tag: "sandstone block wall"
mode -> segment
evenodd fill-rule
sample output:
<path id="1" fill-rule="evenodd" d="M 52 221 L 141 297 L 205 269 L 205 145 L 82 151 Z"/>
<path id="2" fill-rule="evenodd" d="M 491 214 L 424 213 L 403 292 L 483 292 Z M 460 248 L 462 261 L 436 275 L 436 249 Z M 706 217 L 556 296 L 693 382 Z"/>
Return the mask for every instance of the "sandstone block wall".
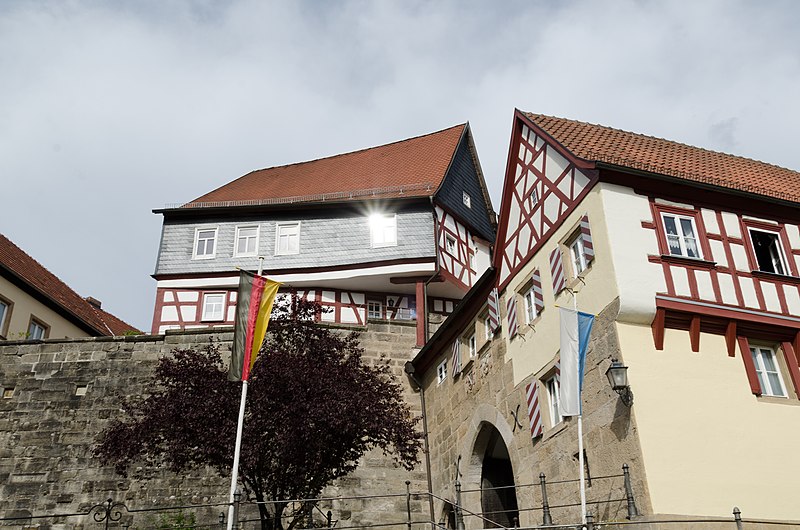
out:
<path id="1" fill-rule="evenodd" d="M 109 468 L 101 466 L 91 452 L 97 436 L 119 412 L 118 395 L 145 395 L 151 386 L 153 369 L 158 359 L 176 348 L 205 345 L 211 340 L 220 342 L 223 351 L 230 351 L 232 331 L 203 330 L 154 336 L 52 340 L 41 342 L 0 342 L 0 385 L 4 390 L 0 402 L 0 517 L 20 517 L 81 512 L 109 498 L 137 509 L 163 506 L 226 503 L 230 479 L 207 469 L 181 475 L 154 469 L 136 469 L 125 479 Z M 377 490 L 383 493 L 405 493 L 408 479 L 413 491 L 426 491 L 425 470 L 421 463 L 413 473 L 395 467 L 379 451 L 365 456 L 358 470 L 324 493 L 331 496 L 374 495 Z M 409 402 L 417 415 L 420 410 L 418 397 L 411 391 L 403 374 L 403 365 L 414 353 L 415 323 L 375 323 L 361 330 L 366 361 L 374 363 L 388 362 L 406 388 Z M 333 519 L 343 526 L 372 522 L 404 522 L 406 518 L 405 497 L 402 502 L 352 501 L 330 503 Z M 72 528 L 83 521 L 76 518 L 33 521 L 43 528 Z M 223 507 L 197 510 L 198 522 L 209 523 L 216 520 Z M 126 521 L 143 529 L 149 520 L 138 514 L 133 522 L 126 515 Z"/>

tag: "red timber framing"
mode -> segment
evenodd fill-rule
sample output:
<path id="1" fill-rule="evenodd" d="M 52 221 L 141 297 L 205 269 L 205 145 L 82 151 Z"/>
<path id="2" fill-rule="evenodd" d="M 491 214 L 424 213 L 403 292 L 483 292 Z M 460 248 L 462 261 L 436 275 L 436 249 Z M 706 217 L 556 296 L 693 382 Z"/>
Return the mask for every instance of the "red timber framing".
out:
<path id="1" fill-rule="evenodd" d="M 477 272 L 472 268 L 475 246 L 472 242 L 472 236 L 465 224 L 461 223 L 454 215 L 437 205 L 435 209 L 437 218 L 436 227 L 436 237 L 438 248 L 438 258 L 441 266 L 440 274 L 457 285 L 465 291 L 469 289 L 477 278 Z"/>
<path id="2" fill-rule="evenodd" d="M 762 393 L 748 343 L 752 340 L 780 346 L 797 396 L 800 397 L 800 367 L 797 356 L 798 346 L 800 342 L 800 318 L 778 317 L 746 310 L 725 308 L 658 297 L 656 315 L 652 324 L 654 343 L 657 350 L 664 350 L 664 335 L 667 328 L 674 329 L 689 330 L 692 352 L 700 352 L 700 333 L 724 335 L 729 356 L 734 358 L 738 344 L 752 392 L 758 396 Z"/>
<path id="3" fill-rule="evenodd" d="M 789 317 L 800 315 L 800 280 L 797 263 L 800 258 L 800 228 L 794 224 L 754 220 L 742 214 L 713 208 L 685 207 L 662 204 L 651 195 L 649 199 L 653 220 L 640 223 L 643 229 L 653 230 L 660 254 L 648 256 L 648 260 L 662 267 L 666 289 L 663 295 L 735 309 L 736 308 Z M 664 214 L 672 214 L 692 219 L 694 223 L 699 254 L 698 258 L 670 255 L 664 224 Z M 776 234 L 788 275 L 760 271 L 750 234 L 750 228 Z M 791 239 L 788 233 L 790 229 L 796 235 Z"/>
<path id="4" fill-rule="evenodd" d="M 503 191 L 497 241 L 494 251 L 493 264 L 499 271 L 498 285 L 501 291 L 540 248 L 552 233 L 575 208 L 597 181 L 598 173 L 594 168 L 594 163 L 576 157 L 529 120 L 523 113 L 516 111 L 510 145 Z"/>
<path id="5" fill-rule="evenodd" d="M 159 288 L 157 292 L 153 323 L 151 332 L 155 334 L 162 333 L 166 329 L 192 329 L 233 325 L 237 292 L 233 289 L 210 289 L 206 290 Z M 370 303 L 373 302 L 373 311 L 380 311 L 380 317 L 371 317 L 389 320 L 415 320 L 419 310 L 415 295 L 365 292 L 357 292 L 329 289 L 283 290 L 278 296 L 288 296 L 293 292 L 303 298 L 315 300 L 330 310 L 321 315 L 321 321 L 326 322 L 357 325 L 366 325 Z M 204 297 L 209 294 L 224 294 L 223 318 L 218 320 L 203 320 L 203 311 Z M 431 308 L 436 307 L 439 313 L 449 315 L 458 301 L 456 300 L 430 298 L 428 303 Z"/>

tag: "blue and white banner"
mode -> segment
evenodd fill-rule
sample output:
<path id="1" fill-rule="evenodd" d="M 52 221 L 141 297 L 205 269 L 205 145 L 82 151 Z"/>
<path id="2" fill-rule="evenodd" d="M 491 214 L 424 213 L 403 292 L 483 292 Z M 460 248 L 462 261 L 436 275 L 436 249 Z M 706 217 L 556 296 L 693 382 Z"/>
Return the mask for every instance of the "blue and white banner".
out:
<path id="1" fill-rule="evenodd" d="M 561 415 L 566 416 L 579 416 L 582 412 L 582 403 L 581 396 L 585 367 L 585 362 L 589 339 L 594 319 L 594 315 L 560 307 L 561 324 L 560 329 L 560 396 Z"/>

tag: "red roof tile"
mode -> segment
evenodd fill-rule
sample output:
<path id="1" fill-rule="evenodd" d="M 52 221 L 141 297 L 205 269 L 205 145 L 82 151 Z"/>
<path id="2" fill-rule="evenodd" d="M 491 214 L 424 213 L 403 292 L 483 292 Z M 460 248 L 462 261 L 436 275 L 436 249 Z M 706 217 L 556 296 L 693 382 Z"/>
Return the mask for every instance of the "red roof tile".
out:
<path id="1" fill-rule="evenodd" d="M 26 283 L 41 296 L 73 315 L 86 326 L 95 331 L 95 336 L 121 335 L 128 331 L 140 331 L 110 313 L 95 307 L 79 295 L 52 273 L 0 233 L 0 272 L 4 269 Z"/>
<path id="2" fill-rule="evenodd" d="M 577 121 L 537 114 L 525 113 L 528 118 L 576 156 L 589 161 L 597 161 L 726 188 L 758 194 L 793 202 L 800 202 L 800 172 L 737 156 L 708 150 L 658 138 Z"/>
<path id="3" fill-rule="evenodd" d="M 188 203 L 185 207 L 222 206 L 300 202 L 316 202 L 357 198 L 427 197 L 433 194 L 442 182 L 467 124 L 462 124 L 441 131 L 380 146 L 311 161 L 253 171 L 227 184 Z"/>

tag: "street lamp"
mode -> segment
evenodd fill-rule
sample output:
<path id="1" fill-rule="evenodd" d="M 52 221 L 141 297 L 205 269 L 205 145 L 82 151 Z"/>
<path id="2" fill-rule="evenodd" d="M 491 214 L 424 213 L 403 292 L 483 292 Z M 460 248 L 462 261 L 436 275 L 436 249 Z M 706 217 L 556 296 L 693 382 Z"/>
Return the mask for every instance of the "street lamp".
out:
<path id="1" fill-rule="evenodd" d="M 612 359 L 611 364 L 607 370 L 606 375 L 613 390 L 618 394 L 625 405 L 629 407 L 633 405 L 633 394 L 628 383 L 627 372 L 628 368 L 616 359 Z"/>

